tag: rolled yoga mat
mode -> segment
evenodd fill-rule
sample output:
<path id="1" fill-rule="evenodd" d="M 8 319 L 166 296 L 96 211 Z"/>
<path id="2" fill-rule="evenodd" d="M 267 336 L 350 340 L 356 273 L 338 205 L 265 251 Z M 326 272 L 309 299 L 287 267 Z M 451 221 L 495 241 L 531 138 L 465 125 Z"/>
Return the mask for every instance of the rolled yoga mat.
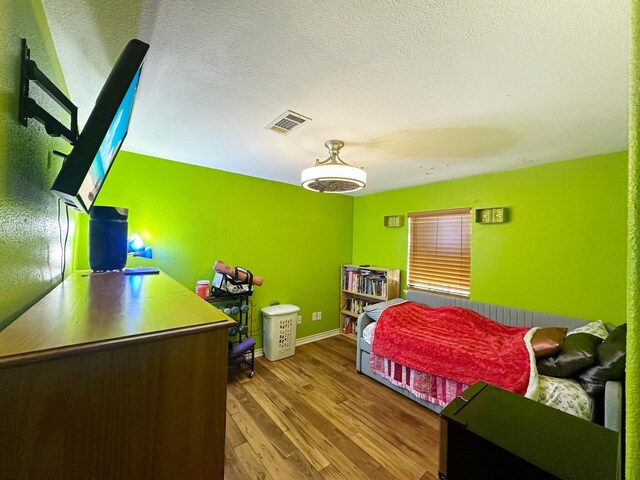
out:
<path id="1" fill-rule="evenodd" d="M 238 357 L 244 354 L 252 348 L 256 343 L 254 339 L 249 337 L 244 340 L 238 344 L 234 346 L 229 353 L 229 357 Z"/>

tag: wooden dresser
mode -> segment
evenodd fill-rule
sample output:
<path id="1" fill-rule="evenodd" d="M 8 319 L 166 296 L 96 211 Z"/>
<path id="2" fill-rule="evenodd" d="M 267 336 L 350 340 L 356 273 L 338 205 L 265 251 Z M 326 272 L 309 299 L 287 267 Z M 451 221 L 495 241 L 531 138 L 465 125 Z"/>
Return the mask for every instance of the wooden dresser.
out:
<path id="1" fill-rule="evenodd" d="M 162 272 L 158 275 L 126 276 L 119 272 L 105 273 L 76 272 L 0 333 L 0 479 L 21 480 L 58 479 L 99 480 L 224 479 L 224 457 L 227 354 L 227 328 L 233 324 L 228 317 Z"/>

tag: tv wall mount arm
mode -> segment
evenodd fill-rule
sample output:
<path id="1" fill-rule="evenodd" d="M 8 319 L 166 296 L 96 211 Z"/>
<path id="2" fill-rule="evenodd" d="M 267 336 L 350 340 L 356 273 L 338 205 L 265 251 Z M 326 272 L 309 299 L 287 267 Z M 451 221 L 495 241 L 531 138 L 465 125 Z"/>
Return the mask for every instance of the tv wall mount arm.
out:
<path id="1" fill-rule="evenodd" d="M 77 108 L 70 100 L 37 66 L 35 62 L 30 59 L 30 50 L 27 46 L 26 39 L 22 39 L 21 70 L 18 119 L 24 126 L 28 126 L 28 119 L 32 118 L 44 125 L 46 131 L 50 136 L 63 138 L 73 146 L 78 139 Z M 71 116 L 69 129 L 43 108 L 33 99 L 29 97 L 29 84 L 31 80 L 60 105 Z"/>

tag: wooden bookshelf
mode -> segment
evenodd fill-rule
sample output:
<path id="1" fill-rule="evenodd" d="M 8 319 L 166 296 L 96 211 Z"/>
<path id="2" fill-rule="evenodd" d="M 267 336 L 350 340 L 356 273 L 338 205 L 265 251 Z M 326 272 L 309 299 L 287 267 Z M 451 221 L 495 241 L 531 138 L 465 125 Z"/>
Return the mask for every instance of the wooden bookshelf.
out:
<path id="1" fill-rule="evenodd" d="M 399 297 L 400 277 L 400 270 L 379 267 L 351 265 L 342 265 L 341 270 L 340 326 L 342 333 L 355 338 L 357 319 L 365 306 Z"/>

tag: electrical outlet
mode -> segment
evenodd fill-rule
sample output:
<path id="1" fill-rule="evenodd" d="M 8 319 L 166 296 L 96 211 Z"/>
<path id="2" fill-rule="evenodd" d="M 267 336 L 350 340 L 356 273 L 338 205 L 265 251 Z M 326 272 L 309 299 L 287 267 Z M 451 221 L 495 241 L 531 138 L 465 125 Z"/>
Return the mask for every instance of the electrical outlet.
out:
<path id="1" fill-rule="evenodd" d="M 316 321 L 317 319 L 317 314 L 318 313 L 314 312 L 312 314 L 312 321 Z"/>
<path id="2" fill-rule="evenodd" d="M 297 324 L 301 324 L 302 322 L 302 315 L 298 315 L 297 318 Z"/>
<path id="3" fill-rule="evenodd" d="M 317 312 L 317 320 L 321 320 L 322 318 L 322 312 L 320 311 L 321 312 Z"/>

